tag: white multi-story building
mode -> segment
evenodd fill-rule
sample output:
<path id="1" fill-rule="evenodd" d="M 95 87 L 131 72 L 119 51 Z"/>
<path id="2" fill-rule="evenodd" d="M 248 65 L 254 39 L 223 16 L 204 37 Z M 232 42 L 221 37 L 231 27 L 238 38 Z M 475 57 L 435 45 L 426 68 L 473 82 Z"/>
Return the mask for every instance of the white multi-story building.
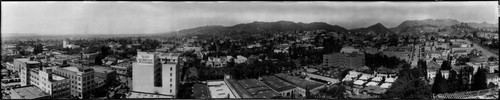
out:
<path id="1" fill-rule="evenodd" d="M 94 76 L 95 72 L 94 69 L 88 67 L 84 67 L 78 66 L 79 67 L 71 66 L 69 67 L 54 67 L 53 73 L 57 75 L 59 75 L 69 79 L 70 81 L 70 89 L 71 95 L 77 97 L 81 99 L 89 98 L 91 93 L 93 93 L 95 88 L 99 85 L 95 82 L 95 80 Z"/>
<path id="2" fill-rule="evenodd" d="M 217 68 L 224 67 L 226 66 L 228 61 L 230 60 L 226 58 L 218 58 L 212 57 L 208 57 L 208 58 L 205 64 L 206 64 L 207 67 L 215 67 Z"/>
<path id="3" fill-rule="evenodd" d="M 15 71 L 19 72 L 19 74 L 21 81 L 21 86 L 25 86 L 30 85 L 30 77 L 29 79 L 30 73 L 30 69 L 37 68 L 39 68 L 41 65 L 41 63 L 37 61 L 34 60 L 34 58 L 22 58 L 20 59 L 14 59 L 14 67 Z"/>
<path id="4" fill-rule="evenodd" d="M 171 97 L 175 97 L 177 92 L 177 72 L 179 72 L 177 66 L 180 54 L 174 53 L 164 53 L 142 52 L 137 52 L 137 56 L 136 61 L 132 65 L 132 79 L 133 91 L 149 93 L 153 93 L 157 94 L 164 95 Z"/>
<path id="5" fill-rule="evenodd" d="M 54 67 L 48 67 L 46 68 L 42 68 L 41 70 L 36 68 L 30 70 L 30 78 L 31 84 L 36 86 L 42 90 L 46 93 L 50 94 L 53 98 L 64 97 L 66 97 L 70 95 L 70 80 L 61 76 L 53 74 L 53 72 L 52 72 Z"/>

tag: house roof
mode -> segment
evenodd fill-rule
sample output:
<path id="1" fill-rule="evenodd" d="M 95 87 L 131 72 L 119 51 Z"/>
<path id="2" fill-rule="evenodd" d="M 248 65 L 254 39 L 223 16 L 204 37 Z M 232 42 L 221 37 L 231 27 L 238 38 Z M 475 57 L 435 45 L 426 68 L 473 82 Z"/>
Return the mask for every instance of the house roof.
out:
<path id="1" fill-rule="evenodd" d="M 488 78 L 486 79 L 498 79 L 499 78 L 498 73 L 490 73 L 489 74 L 488 73 L 486 77 Z"/>
<path id="2" fill-rule="evenodd" d="M 357 80 L 353 82 L 355 83 L 353 84 L 358 85 L 362 85 L 366 82 L 362 80 Z"/>
<path id="3" fill-rule="evenodd" d="M 375 82 L 371 81 L 373 82 L 369 82 L 365 85 L 368 86 L 378 86 L 378 84 L 379 83 Z"/>
<path id="4" fill-rule="evenodd" d="M 395 78 L 387 78 L 386 77 L 385 82 L 396 82 L 394 81 L 398 78 L 397 77 Z"/>
<path id="5" fill-rule="evenodd" d="M 378 81 L 378 82 L 382 81 L 382 77 L 376 77 L 371 80 L 373 81 Z"/>
<path id="6" fill-rule="evenodd" d="M 372 77 L 374 76 L 370 74 L 362 74 L 362 76 L 358 79 L 363 80 L 367 80 Z"/>
<path id="7" fill-rule="evenodd" d="M 383 84 L 379 86 L 382 88 L 388 88 L 393 84 L 389 83 L 383 83 Z"/>
<path id="8" fill-rule="evenodd" d="M 383 89 L 377 86 L 368 86 L 362 89 L 368 92 L 377 94 L 381 94 L 386 92 L 386 89 Z"/>

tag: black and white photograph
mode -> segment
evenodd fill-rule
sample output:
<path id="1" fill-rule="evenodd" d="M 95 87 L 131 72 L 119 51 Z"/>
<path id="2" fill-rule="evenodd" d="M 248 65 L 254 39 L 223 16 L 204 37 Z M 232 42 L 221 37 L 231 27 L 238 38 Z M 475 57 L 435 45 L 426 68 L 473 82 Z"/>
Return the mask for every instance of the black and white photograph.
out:
<path id="1" fill-rule="evenodd" d="M 498 1 L 438 1 L 245 1 L 1 1 L 1 85 L 2 99 L 178 99 L 499 99 L 500 82 L 499 71 L 499 27 L 500 5 Z"/>

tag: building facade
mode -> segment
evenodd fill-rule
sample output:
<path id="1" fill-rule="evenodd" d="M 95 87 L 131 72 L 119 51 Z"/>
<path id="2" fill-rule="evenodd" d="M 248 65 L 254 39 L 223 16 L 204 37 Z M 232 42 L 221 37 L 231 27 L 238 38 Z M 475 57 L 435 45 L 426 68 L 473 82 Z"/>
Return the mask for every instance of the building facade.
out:
<path id="1" fill-rule="evenodd" d="M 41 63 L 37 61 L 34 60 L 34 58 L 23 58 L 21 59 L 14 59 L 14 69 L 18 69 L 14 71 L 20 72 L 19 73 L 19 74 L 21 81 L 21 86 L 26 86 L 30 84 L 30 77 L 29 79 L 30 73 L 30 69 L 35 68 L 39 68 L 41 65 Z"/>
<path id="2" fill-rule="evenodd" d="M 52 98 L 64 97 L 68 97 L 66 96 L 70 95 L 70 80 L 61 76 L 53 74 L 53 67 L 46 67 L 48 68 L 37 69 L 35 68 L 30 70 L 30 83 L 35 86 L 39 88 L 45 92 L 46 93 L 50 94 Z"/>
<path id="3" fill-rule="evenodd" d="M 364 66 L 365 62 L 365 56 L 364 54 L 350 53 L 330 53 L 332 54 L 327 54 L 323 55 L 323 64 L 329 66 L 336 66 L 354 68 L 359 68 L 363 66 Z"/>
<path id="4" fill-rule="evenodd" d="M 137 52 L 136 62 L 133 62 L 132 67 L 132 77 L 133 91 L 143 92 L 148 93 L 153 93 L 165 95 L 170 95 L 173 97 L 175 97 L 177 90 L 177 72 L 179 72 L 177 67 L 178 59 L 179 54 L 169 53 L 165 53 L 159 54 L 161 53 L 145 52 Z"/>
<path id="5" fill-rule="evenodd" d="M 75 97 L 82 99 L 87 98 L 89 98 L 91 93 L 93 93 L 95 88 L 97 87 L 94 76 L 95 72 L 92 68 L 86 67 L 77 67 L 71 66 L 69 67 L 62 67 L 64 68 L 59 67 L 55 67 L 54 74 L 62 76 L 68 78 L 70 81 L 70 94 Z"/>

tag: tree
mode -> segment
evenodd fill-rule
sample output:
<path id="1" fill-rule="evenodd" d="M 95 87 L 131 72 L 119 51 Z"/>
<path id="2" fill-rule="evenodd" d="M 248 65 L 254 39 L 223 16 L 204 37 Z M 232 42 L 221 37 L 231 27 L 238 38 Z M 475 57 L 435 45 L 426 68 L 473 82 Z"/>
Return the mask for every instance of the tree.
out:
<path id="1" fill-rule="evenodd" d="M 435 93 L 446 93 L 447 91 L 448 84 L 447 83 L 443 76 L 442 77 L 441 71 L 438 71 L 434 79 L 434 82 L 432 86 L 432 92 Z"/>
<path id="2" fill-rule="evenodd" d="M 34 52 L 32 53 L 37 54 L 44 52 L 43 51 L 43 45 L 42 44 L 38 44 L 34 46 Z"/>
<path id="3" fill-rule="evenodd" d="M 419 59 L 417 63 L 418 68 L 420 73 L 424 75 L 423 76 L 424 78 L 427 74 L 427 66 L 426 61 L 425 61 L 421 59 Z"/>
<path id="4" fill-rule="evenodd" d="M 479 68 L 476 73 L 473 77 L 472 90 L 478 90 L 485 89 L 487 88 L 487 84 L 486 81 L 487 83 L 486 76 L 487 70 L 483 68 Z"/>
<path id="5" fill-rule="evenodd" d="M 448 84 L 449 90 L 449 92 L 453 92 L 458 91 L 458 88 L 460 84 L 459 83 L 457 79 L 457 75 L 458 76 L 456 72 L 454 70 L 450 70 L 449 72 L 449 76 L 447 81 L 449 82 L 446 82 L 450 84 Z"/>
<path id="6" fill-rule="evenodd" d="M 496 85 L 492 82 L 488 83 L 487 89 L 488 88 L 494 88 L 499 86 Z"/>
<path id="7" fill-rule="evenodd" d="M 451 70 L 452 69 L 451 64 L 451 62 L 449 61 L 443 61 L 443 62 L 440 69 L 443 70 Z"/>
<path id="8" fill-rule="evenodd" d="M 399 72 L 400 74 L 399 78 L 394 82 L 392 86 L 388 89 L 386 93 L 381 96 L 384 98 L 392 98 L 413 99 L 428 99 L 432 98 L 432 93 L 430 85 L 422 78 L 418 78 L 419 76 L 414 73 L 411 72 L 416 71 L 419 69 L 414 70 L 410 69 L 404 69 Z"/>
<path id="9" fill-rule="evenodd" d="M 336 86 L 328 88 L 324 88 L 320 90 L 319 90 L 321 94 L 327 96 L 332 98 L 327 98 L 330 99 L 344 99 L 346 98 L 344 94 L 344 93 L 346 90 L 345 86 L 341 85 L 336 85 Z"/>

